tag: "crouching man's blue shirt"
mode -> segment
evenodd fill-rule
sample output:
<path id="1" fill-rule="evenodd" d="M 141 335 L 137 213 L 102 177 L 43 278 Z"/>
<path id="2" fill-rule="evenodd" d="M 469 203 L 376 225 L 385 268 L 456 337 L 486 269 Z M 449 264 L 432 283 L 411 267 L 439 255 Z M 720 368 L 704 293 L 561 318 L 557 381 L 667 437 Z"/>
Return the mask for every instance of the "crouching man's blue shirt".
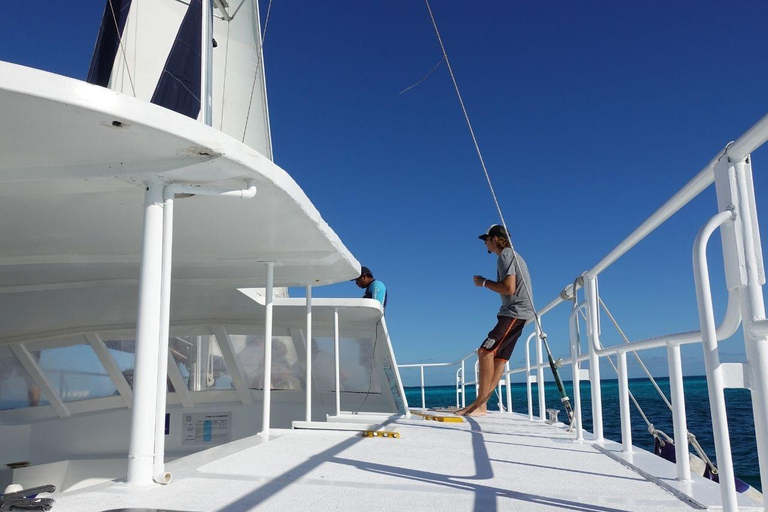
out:
<path id="1" fill-rule="evenodd" d="M 377 280 L 373 280 L 367 288 L 362 298 L 372 298 L 379 301 L 383 306 L 386 310 L 387 300 L 387 294 L 386 287 L 381 281 Z"/>

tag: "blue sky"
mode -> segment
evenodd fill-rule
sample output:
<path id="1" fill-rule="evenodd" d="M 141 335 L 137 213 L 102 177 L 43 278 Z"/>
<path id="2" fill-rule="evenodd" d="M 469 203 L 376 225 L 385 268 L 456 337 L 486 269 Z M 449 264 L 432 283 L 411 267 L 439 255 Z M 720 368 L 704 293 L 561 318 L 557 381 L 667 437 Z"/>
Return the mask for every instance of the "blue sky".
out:
<path id="1" fill-rule="evenodd" d="M 764 65 L 768 3 L 755 1 L 594 2 L 432 1 L 432 7 L 514 242 L 531 269 L 536 306 L 544 306 L 581 272 L 590 268 L 701 169 L 724 146 L 768 112 L 768 65 Z M 275 160 L 294 177 L 347 246 L 390 290 L 387 320 L 399 362 L 455 360 L 477 346 L 494 323 L 499 297 L 472 284 L 472 274 L 494 275 L 495 257 L 487 254 L 477 235 L 499 220 L 444 64 L 417 87 L 398 94 L 428 73 L 442 56 L 424 3 L 414 0 L 309 2 L 274 0 L 264 46 Z M 698 328 L 690 254 L 694 235 L 715 209 L 714 190 L 709 190 L 600 277 L 601 294 L 632 339 Z M 0 59 L 84 79 L 104 6 L 103 0 L 47 3 L 40 10 L 6 9 L 0 21 Z M 567 354 L 567 305 L 543 318 L 555 356 Z M 710 252 L 717 315 L 721 317 L 725 307 L 719 240 L 714 238 Z M 753 155 L 759 212 L 768 212 L 765 156 L 765 149 Z M 351 282 L 315 289 L 314 296 L 358 296 L 361 292 Z M 684 347 L 686 374 L 703 374 L 700 346 Z M 743 360 L 743 341 L 737 337 L 722 344 L 723 360 Z M 649 353 L 649 363 L 661 376 L 666 374 L 665 352 Z M 453 374 L 433 372 L 427 383 L 450 383 Z M 613 329 L 603 324 L 605 345 L 621 342 Z M 522 365 L 522 346 L 513 354 L 513 366 Z M 404 373 L 406 383 L 415 383 L 417 373 Z"/>

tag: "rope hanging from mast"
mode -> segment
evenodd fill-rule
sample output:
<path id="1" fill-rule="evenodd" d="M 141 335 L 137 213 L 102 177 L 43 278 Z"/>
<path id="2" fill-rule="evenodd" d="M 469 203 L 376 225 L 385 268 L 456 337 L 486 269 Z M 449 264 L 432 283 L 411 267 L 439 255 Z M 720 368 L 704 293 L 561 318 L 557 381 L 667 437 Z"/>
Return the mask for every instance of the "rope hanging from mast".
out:
<path id="1" fill-rule="evenodd" d="M 259 76 L 259 72 L 262 64 L 263 56 L 263 47 L 265 39 L 272 6 L 272 0 L 270 0 L 267 9 L 264 26 L 259 44 L 257 59 L 253 83 L 251 89 L 246 118 L 243 133 L 242 142 L 244 142 L 247 134 L 247 130 L 255 91 Z"/>
<path id="2" fill-rule="evenodd" d="M 512 239 L 509 232 L 496 194 L 465 105 L 441 36 L 428 0 L 425 0 L 426 5 L 448 70 L 477 154 L 501 222 L 510 244 Z M 524 277 L 522 272 L 518 272 L 522 286 L 532 307 L 538 334 L 546 350 L 549 364 L 554 376 L 569 422 L 573 422 L 573 411 L 568 397 L 558 372 L 558 366 L 552 355 L 547 342 L 547 337 L 542 328 L 539 316 L 534 305 L 530 288 Z M 513 245 L 513 262 L 518 271 L 517 255 Z"/>
<path id="3" fill-rule="evenodd" d="M 126 52 L 124 47 L 122 34 L 121 34 L 118 22 L 113 3 L 113 0 L 109 0 L 108 2 L 112 16 L 113 21 L 115 25 L 116 34 L 118 38 L 118 45 L 120 49 L 123 56 L 124 69 L 126 70 L 131 88 L 133 96 L 136 97 L 136 92 L 133 80 L 128 63 Z"/>
<path id="4" fill-rule="evenodd" d="M 417 82 L 406 88 L 398 93 L 399 96 L 406 92 L 416 87 L 425 81 L 443 62 L 445 58 L 441 58 L 429 72 Z"/>

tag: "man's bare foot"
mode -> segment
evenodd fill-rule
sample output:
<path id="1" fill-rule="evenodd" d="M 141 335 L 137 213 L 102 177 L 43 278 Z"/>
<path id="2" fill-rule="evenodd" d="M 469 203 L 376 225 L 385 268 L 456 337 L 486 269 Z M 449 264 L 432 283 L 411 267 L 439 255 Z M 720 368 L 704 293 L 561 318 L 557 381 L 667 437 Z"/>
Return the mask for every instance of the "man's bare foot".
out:
<path id="1" fill-rule="evenodd" d="M 454 412 L 455 415 L 462 416 L 473 416 L 477 417 L 482 416 L 487 416 L 487 408 L 486 406 L 473 403 L 466 407 L 458 410 Z"/>
<path id="2" fill-rule="evenodd" d="M 487 416 L 487 408 L 479 404 L 473 403 L 468 406 L 464 408 L 458 410 L 454 412 L 455 415 L 462 416 Z"/>
<path id="3" fill-rule="evenodd" d="M 473 406 L 471 405 L 466 407 L 465 407 L 455 411 L 454 412 L 455 415 L 462 416 L 466 415 L 469 411 L 473 410 Z"/>

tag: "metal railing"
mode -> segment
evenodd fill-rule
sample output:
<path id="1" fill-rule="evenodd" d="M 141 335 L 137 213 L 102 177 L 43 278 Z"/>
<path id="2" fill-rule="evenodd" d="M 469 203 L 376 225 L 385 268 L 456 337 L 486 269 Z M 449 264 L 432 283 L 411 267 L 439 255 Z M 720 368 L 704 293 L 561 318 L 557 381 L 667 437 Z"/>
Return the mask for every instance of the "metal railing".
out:
<path id="1" fill-rule="evenodd" d="M 543 403 L 545 398 L 542 358 L 540 341 L 537 347 L 537 354 L 538 364 L 531 366 L 530 361 L 530 342 L 537 337 L 535 332 L 529 335 L 526 341 L 526 368 L 510 370 L 509 362 L 506 363 L 505 372 L 497 386 L 499 401 L 499 409 L 509 413 L 513 412 L 510 374 L 526 371 L 526 383 L 528 403 L 528 413 L 529 419 L 533 420 L 532 393 L 531 384 L 536 382 L 541 403 Z M 456 408 L 466 407 L 466 386 L 475 385 L 477 397 L 478 375 L 477 367 L 478 363 L 476 349 L 456 361 L 444 363 L 414 363 L 397 365 L 400 369 L 419 368 L 420 374 L 421 408 L 426 409 L 424 368 L 450 367 L 459 366 L 455 373 L 456 401 Z M 474 357 L 475 379 L 468 381 L 465 377 L 465 363 Z M 506 408 L 503 404 L 502 396 L 506 399 Z M 502 387 L 506 392 L 502 395 Z M 542 411 L 541 418 L 545 416 Z M 531 371 L 536 371 L 532 375 Z M 543 411 L 543 406 L 539 409 Z"/>
<path id="2" fill-rule="evenodd" d="M 467 384 L 465 376 L 465 362 L 477 354 L 473 351 L 454 362 L 444 363 L 425 363 L 403 364 L 398 365 L 399 368 L 420 368 L 422 408 L 426 408 L 425 391 L 424 368 L 449 367 L 460 365 L 456 372 L 456 387 L 457 391 L 456 396 L 457 407 L 463 407 L 466 405 L 465 398 L 465 388 Z M 461 405 L 459 405 L 459 396 L 461 396 Z M 469 384 L 475 384 L 473 382 Z"/>
<path id="3" fill-rule="evenodd" d="M 633 451 L 629 407 L 627 353 L 663 347 L 667 349 L 677 472 L 677 481 L 691 481 L 680 346 L 684 344 L 702 343 L 723 509 L 728 512 L 738 510 L 724 394 L 724 388 L 745 388 L 751 391 L 762 488 L 768 484 L 768 325 L 762 291 L 765 279 L 752 176 L 750 153 L 768 141 L 768 116 L 765 117 L 723 150 L 689 182 L 592 268 L 573 284 L 565 287 L 559 296 L 538 311 L 540 318 L 564 302 L 573 302 L 569 320 L 570 356 L 560 363 L 572 365 L 575 441 L 583 440 L 580 387 L 583 362 L 588 361 L 593 423 L 593 442 L 604 443 L 599 359 L 616 356 L 619 385 L 619 412 L 621 424 L 622 451 L 629 454 Z M 700 330 L 669 334 L 605 348 L 600 341 L 600 298 L 597 279 L 601 273 L 713 183 L 717 193 L 718 212 L 704 223 L 693 243 L 693 269 L 699 317 Z M 721 326 L 715 325 L 706 253 L 707 243 L 714 232 L 720 229 L 729 303 Z M 535 364 L 530 363 L 529 342 L 542 333 L 534 332 L 529 336 L 526 346 L 525 367 L 508 370 L 505 375 L 525 372 L 526 378 L 529 419 L 533 420 L 531 391 L 532 369 L 537 371 L 535 379 L 539 386 L 540 416 L 544 413 L 543 370 L 546 366 L 539 357 Z M 735 334 L 742 321 L 746 356 L 744 363 L 721 363 L 717 343 Z M 586 319 L 587 353 L 581 353 L 579 315 Z M 409 364 L 402 367 L 421 367 L 423 396 L 423 368 L 427 366 L 452 366 L 458 363 Z M 465 385 L 463 363 L 471 354 L 461 359 L 461 386 Z M 584 288 L 584 300 L 578 301 L 578 290 Z"/>

